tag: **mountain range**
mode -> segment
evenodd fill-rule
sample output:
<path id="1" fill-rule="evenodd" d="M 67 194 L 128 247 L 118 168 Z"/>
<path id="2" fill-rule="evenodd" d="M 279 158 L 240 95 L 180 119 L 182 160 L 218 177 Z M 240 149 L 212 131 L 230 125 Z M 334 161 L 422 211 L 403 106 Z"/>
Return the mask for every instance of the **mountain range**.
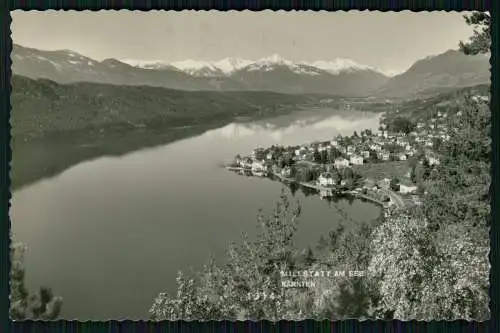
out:
<path id="1" fill-rule="evenodd" d="M 304 62 L 306 61 L 295 62 L 289 61 L 277 54 L 272 55 L 254 61 L 245 59 L 229 57 L 215 61 L 207 61 L 187 60 L 170 63 L 166 63 L 160 60 L 152 61 L 145 61 L 126 59 L 120 59 L 120 61 L 135 67 L 150 69 L 175 68 L 194 76 L 226 76 L 246 67 L 250 70 L 257 70 L 268 71 L 278 65 L 287 67 L 292 71 L 299 74 L 319 75 L 317 69 L 323 70 L 335 74 L 345 71 L 368 70 L 378 71 L 383 74 L 382 72 L 370 66 L 360 64 L 348 59 L 337 58 L 332 61 L 326 61 Z M 316 70 L 308 71 L 303 67 L 315 67 Z"/>
<path id="2" fill-rule="evenodd" d="M 252 91 L 268 91 L 293 94 L 327 94 L 345 96 L 365 96 L 412 97 L 490 82 L 489 62 L 486 56 L 466 56 L 457 51 L 451 50 L 437 56 L 429 57 L 418 61 L 405 72 L 394 77 L 389 77 L 372 67 L 360 64 L 348 59 L 336 59 L 332 61 L 294 62 L 285 59 L 277 54 L 254 61 L 235 58 L 227 58 L 212 62 L 189 60 L 171 63 L 165 63 L 161 61 L 147 61 L 107 59 L 102 61 L 97 61 L 70 50 L 48 51 L 40 50 L 14 45 L 11 56 L 13 73 L 35 79 L 46 78 L 60 83 L 91 82 L 119 85 L 147 85 L 181 90 Z"/>
<path id="3" fill-rule="evenodd" d="M 427 57 L 416 62 L 405 72 L 392 78 L 382 87 L 376 91 L 376 95 L 387 95 L 393 97 L 416 97 L 428 95 L 432 95 L 457 89 L 484 84 L 489 84 L 491 80 L 489 55 L 479 55 L 473 56 L 467 55 L 455 50 L 450 50 L 438 55 Z"/>

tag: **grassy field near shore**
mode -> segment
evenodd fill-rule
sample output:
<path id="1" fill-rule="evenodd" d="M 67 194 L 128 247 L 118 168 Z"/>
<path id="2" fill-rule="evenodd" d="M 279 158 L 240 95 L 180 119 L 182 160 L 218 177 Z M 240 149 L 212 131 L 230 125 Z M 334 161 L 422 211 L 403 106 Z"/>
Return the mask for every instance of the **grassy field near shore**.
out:
<path id="1" fill-rule="evenodd" d="M 402 180 L 409 180 L 408 173 L 410 169 L 408 161 L 386 161 L 388 162 L 374 163 L 369 163 L 362 165 L 356 165 L 352 166 L 353 171 L 358 173 L 365 178 L 379 180 L 386 178 L 393 179 L 391 178 L 396 177 Z"/>

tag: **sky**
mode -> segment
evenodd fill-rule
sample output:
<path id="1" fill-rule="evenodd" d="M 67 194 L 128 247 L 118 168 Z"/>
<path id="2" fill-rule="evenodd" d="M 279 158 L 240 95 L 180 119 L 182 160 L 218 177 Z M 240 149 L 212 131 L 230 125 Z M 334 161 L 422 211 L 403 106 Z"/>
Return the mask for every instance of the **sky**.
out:
<path id="1" fill-rule="evenodd" d="M 465 23 L 462 12 L 385 12 L 353 11 L 346 12 L 280 11 L 243 12 L 191 11 L 97 11 L 16 11 L 11 12 L 12 22 L 11 27 L 13 42 L 20 45 L 44 50 L 54 50 L 69 49 L 99 61 L 107 58 L 145 60 L 156 60 L 172 62 L 190 59 L 210 61 L 231 57 L 255 60 L 275 53 L 291 61 L 302 61 L 333 60 L 337 58 L 346 58 L 362 64 L 372 66 L 388 73 L 396 73 L 404 71 L 416 61 L 431 55 L 436 55 L 457 47 L 459 40 L 467 40 L 472 34 L 472 28 Z"/>

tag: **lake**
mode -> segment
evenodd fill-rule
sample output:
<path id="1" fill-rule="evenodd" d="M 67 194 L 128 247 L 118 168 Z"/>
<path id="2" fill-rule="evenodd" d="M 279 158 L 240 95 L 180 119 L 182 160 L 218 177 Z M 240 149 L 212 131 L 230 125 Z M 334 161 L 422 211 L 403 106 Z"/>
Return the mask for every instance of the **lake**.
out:
<path id="1" fill-rule="evenodd" d="M 66 319 L 95 320 L 120 319 L 148 319 L 148 309 L 159 292 L 175 292 L 175 276 L 180 269 L 187 273 L 200 269 L 212 253 L 217 258 L 223 258 L 229 241 L 238 241 L 242 232 L 252 234 L 257 230 L 256 217 L 260 208 L 271 213 L 284 185 L 266 178 L 245 177 L 221 168 L 220 164 L 231 160 L 237 154 L 247 154 L 256 146 L 291 145 L 330 139 L 339 133 L 347 134 L 367 128 L 377 130 L 380 114 L 326 109 L 310 109 L 268 120 L 249 123 L 235 123 L 161 146 L 139 150 L 119 157 L 103 157 L 80 163 L 55 176 L 37 181 L 14 192 L 10 211 L 14 237 L 28 246 L 26 257 L 26 282 L 31 291 L 40 286 L 50 286 L 56 295 L 64 297 L 62 317 Z M 325 235 L 342 221 L 346 223 L 371 222 L 380 215 L 381 209 L 376 205 L 358 200 L 341 200 L 335 203 L 320 200 L 319 196 L 305 194 L 298 190 L 292 199 L 301 201 L 302 210 L 295 242 L 302 247 L 315 246 L 321 235 Z M 346 214 L 352 219 L 346 222 L 341 214 Z"/>

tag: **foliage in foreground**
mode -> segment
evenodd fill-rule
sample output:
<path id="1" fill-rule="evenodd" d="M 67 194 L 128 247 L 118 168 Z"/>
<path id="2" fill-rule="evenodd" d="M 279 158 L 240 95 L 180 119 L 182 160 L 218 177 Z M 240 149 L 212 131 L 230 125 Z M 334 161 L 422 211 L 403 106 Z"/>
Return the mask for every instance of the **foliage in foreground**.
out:
<path id="1" fill-rule="evenodd" d="M 491 42 L 490 27 L 490 23 L 491 17 L 489 13 L 485 12 L 474 12 L 469 15 L 464 15 L 464 18 L 467 24 L 474 27 L 474 34 L 470 38 L 468 42 L 460 42 L 459 44 L 460 50 L 464 53 L 468 55 L 473 55 L 482 53 L 486 53 L 490 52 Z"/>
<path id="2" fill-rule="evenodd" d="M 12 320 L 23 320 L 27 319 L 34 320 L 54 320 L 59 316 L 62 305 L 62 298 L 54 296 L 50 288 L 41 287 L 36 294 L 30 294 L 25 285 L 25 279 L 24 254 L 27 248 L 21 244 L 13 244 L 11 252 L 11 291 L 10 300 L 11 304 L 10 311 L 10 316 Z"/>
<path id="3" fill-rule="evenodd" d="M 205 268 L 198 279 L 187 278 L 180 272 L 177 279 L 178 289 L 175 297 L 162 292 L 156 299 L 150 311 L 153 320 L 174 320 L 181 319 L 218 320 L 222 319 L 235 320 L 278 320 L 282 319 L 329 318 L 339 319 L 343 318 L 365 316 L 364 310 L 367 299 L 362 279 L 351 279 L 347 277 L 335 279 L 315 279 L 319 282 L 312 288 L 282 288 L 280 271 L 327 270 L 353 269 L 367 261 L 367 236 L 371 231 L 366 227 L 351 233 L 341 228 L 330 232 L 328 239 L 323 241 L 314 253 L 312 249 L 300 250 L 294 245 L 293 239 L 300 211 L 300 205 L 291 206 L 284 192 L 271 217 L 267 217 L 260 213 L 257 220 L 261 232 L 253 241 L 244 235 L 239 246 L 233 244 L 229 249 L 227 261 L 223 264 L 217 264 L 212 260 Z M 354 299 L 361 302 L 353 303 Z M 357 232 L 363 232 L 358 237 Z M 295 280 L 287 277 L 286 280 Z M 333 303 L 332 296 L 336 298 Z"/>
<path id="4" fill-rule="evenodd" d="M 491 127 L 490 121 L 491 113 L 487 104 L 475 102 L 472 98 L 466 98 L 464 105 L 460 109 L 462 115 L 454 120 L 451 124 L 450 140 L 442 145 L 440 153 L 441 162 L 439 168 L 434 168 L 430 174 L 427 183 L 428 194 L 425 201 L 424 208 L 426 215 L 434 226 L 438 228 L 450 224 L 464 224 L 471 230 L 489 226 L 490 206 L 490 194 L 491 178 L 490 171 L 491 139 L 490 135 Z"/>
<path id="5" fill-rule="evenodd" d="M 373 316 L 379 318 L 409 320 L 455 320 L 459 319 L 474 320 L 484 320 L 488 318 L 488 281 L 489 263 L 488 259 L 489 247 L 485 244 L 479 245 L 475 239 L 459 230 L 446 240 L 441 239 L 429 226 L 427 219 L 422 216 L 409 216 L 405 214 L 397 214 L 389 219 L 376 230 L 373 243 L 374 253 L 368 269 L 375 284 Z"/>

